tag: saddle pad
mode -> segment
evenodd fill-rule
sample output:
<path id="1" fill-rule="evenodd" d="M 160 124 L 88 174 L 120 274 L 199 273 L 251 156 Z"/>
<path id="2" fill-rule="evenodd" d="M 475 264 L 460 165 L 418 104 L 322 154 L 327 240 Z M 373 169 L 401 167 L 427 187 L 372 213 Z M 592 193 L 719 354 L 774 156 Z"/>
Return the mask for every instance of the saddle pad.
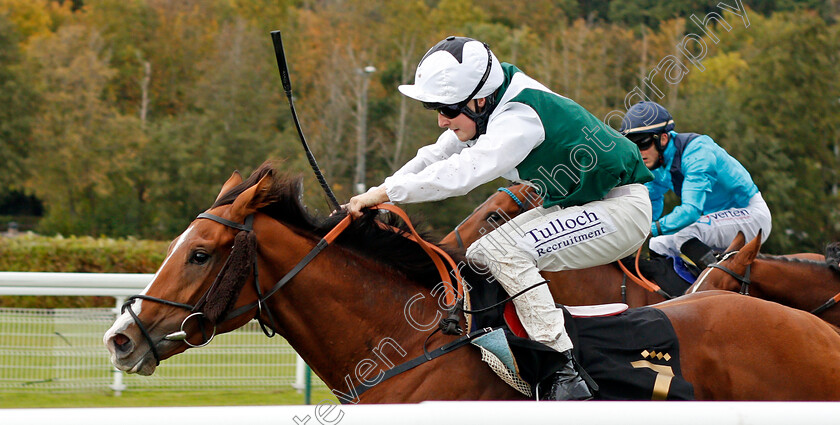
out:
<path id="1" fill-rule="evenodd" d="M 601 388 L 597 397 L 604 400 L 694 400 L 693 387 L 681 374 L 678 340 L 668 317 L 660 310 L 650 307 L 642 307 L 629 310 L 617 316 L 590 318 L 574 318 L 566 312 L 566 327 L 575 345 L 575 354 L 580 363 Z"/>
<path id="2" fill-rule="evenodd" d="M 489 333 L 474 339 L 470 342 L 481 349 L 482 355 L 482 360 L 504 381 L 519 392 L 528 397 L 532 397 L 531 386 L 522 380 L 518 372 L 518 367 L 515 359 L 506 338 L 504 329 L 498 328 Z"/>
<path id="3" fill-rule="evenodd" d="M 583 318 L 575 318 L 566 311 L 566 327 L 575 347 L 575 358 L 600 387 L 595 399 L 614 400 L 648 400 L 652 399 L 685 400 L 693 399 L 693 387 L 681 375 L 679 359 L 679 345 L 669 319 L 659 310 L 649 307 L 628 310 L 615 316 Z M 553 375 L 566 361 L 564 355 L 545 345 L 516 335 L 508 328 L 504 317 L 505 306 L 495 304 L 508 297 L 498 284 L 474 284 L 470 291 L 472 306 L 477 311 L 472 314 L 472 329 L 487 327 L 504 327 L 505 336 L 515 361 L 519 378 L 533 388 L 538 383 Z"/>

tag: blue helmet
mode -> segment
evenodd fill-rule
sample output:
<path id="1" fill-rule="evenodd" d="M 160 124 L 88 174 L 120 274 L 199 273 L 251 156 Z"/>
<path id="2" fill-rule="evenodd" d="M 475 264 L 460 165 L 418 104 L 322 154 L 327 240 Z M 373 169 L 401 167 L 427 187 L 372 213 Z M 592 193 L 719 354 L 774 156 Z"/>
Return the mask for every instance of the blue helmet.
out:
<path id="1" fill-rule="evenodd" d="M 656 102 L 648 101 L 642 101 L 630 107 L 622 120 L 621 126 L 619 131 L 623 135 L 628 137 L 633 134 L 660 134 L 672 131 L 675 127 L 674 120 L 668 111 Z"/>

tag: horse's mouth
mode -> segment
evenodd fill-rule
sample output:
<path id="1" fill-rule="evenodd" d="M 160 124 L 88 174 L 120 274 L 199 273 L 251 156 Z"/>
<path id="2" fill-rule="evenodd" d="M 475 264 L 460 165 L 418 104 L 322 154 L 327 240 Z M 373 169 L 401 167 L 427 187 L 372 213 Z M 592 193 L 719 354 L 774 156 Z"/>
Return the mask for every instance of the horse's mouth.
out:
<path id="1" fill-rule="evenodd" d="M 114 355 L 111 356 L 111 363 L 119 370 L 128 374 L 137 374 L 147 376 L 152 375 L 156 369 L 156 363 L 152 357 L 150 352 L 147 352 L 144 356 L 139 356 L 135 362 L 133 363 L 126 362 L 127 359 L 116 359 Z"/>
<path id="2" fill-rule="evenodd" d="M 110 361 L 117 369 L 128 374 L 136 374 L 146 376 L 152 375 L 156 370 L 158 364 L 151 350 L 144 344 L 146 351 L 142 353 L 138 352 L 143 349 L 143 346 L 137 349 L 119 354 L 112 348 L 113 344 L 108 347 L 111 352 Z M 166 352 L 172 348 L 178 342 L 168 341 L 161 341 L 156 347 L 159 353 Z"/>
<path id="3" fill-rule="evenodd" d="M 156 366 L 154 362 L 147 361 L 148 357 L 144 357 L 133 367 L 129 370 L 125 372 L 130 373 L 134 373 L 145 376 L 149 376 L 153 374 L 156 370 Z"/>

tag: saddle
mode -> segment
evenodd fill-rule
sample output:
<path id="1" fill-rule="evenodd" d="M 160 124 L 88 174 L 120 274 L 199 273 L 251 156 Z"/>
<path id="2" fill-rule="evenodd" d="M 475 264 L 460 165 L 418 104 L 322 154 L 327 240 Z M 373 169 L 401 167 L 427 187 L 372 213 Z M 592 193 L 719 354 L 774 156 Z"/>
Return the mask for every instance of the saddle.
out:
<path id="1" fill-rule="evenodd" d="M 693 400 L 693 386 L 682 377 L 679 360 L 679 343 L 669 320 L 661 310 L 647 307 L 619 311 L 614 308 L 585 307 L 596 316 L 576 317 L 567 308 L 563 308 L 566 321 L 566 328 L 574 345 L 574 355 L 584 377 L 594 382 L 595 398 L 602 400 Z M 482 352 L 482 359 L 507 383 L 525 395 L 533 398 L 537 385 L 558 370 L 565 362 L 562 354 L 543 344 L 528 339 L 511 303 L 509 302 L 472 316 L 471 330 L 492 326 L 494 331 L 472 341 Z M 470 291 L 471 310 L 478 310 L 491 306 L 505 299 L 507 295 L 497 282 L 473 285 Z"/>

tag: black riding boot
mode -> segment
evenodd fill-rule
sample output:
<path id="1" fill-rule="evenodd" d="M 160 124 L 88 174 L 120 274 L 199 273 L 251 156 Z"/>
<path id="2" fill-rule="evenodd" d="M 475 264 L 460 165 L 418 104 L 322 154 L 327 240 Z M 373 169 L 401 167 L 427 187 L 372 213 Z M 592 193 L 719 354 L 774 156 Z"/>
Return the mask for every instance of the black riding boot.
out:
<path id="1" fill-rule="evenodd" d="M 540 388 L 540 400 L 547 401 L 578 400 L 588 400 L 593 397 L 587 385 L 574 367 L 574 362 L 571 350 L 563 352 L 567 360 L 566 364 L 563 367 L 541 383 Z"/>
<path id="2" fill-rule="evenodd" d="M 717 260 L 711 248 L 696 238 L 691 238 L 680 247 L 680 252 L 690 259 L 701 271 L 708 267 L 708 266 L 717 262 Z"/>

